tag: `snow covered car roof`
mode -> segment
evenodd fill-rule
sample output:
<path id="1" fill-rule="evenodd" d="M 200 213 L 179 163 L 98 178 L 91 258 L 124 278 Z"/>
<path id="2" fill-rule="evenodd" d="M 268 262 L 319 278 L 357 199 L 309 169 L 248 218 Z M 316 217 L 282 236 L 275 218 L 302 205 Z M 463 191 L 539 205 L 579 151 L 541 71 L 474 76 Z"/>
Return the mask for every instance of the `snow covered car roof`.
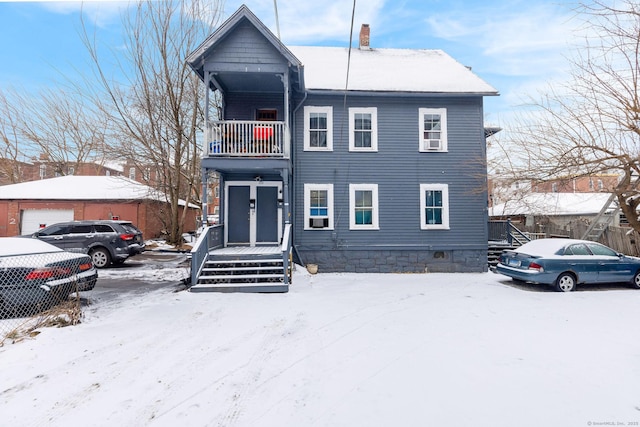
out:
<path id="1" fill-rule="evenodd" d="M 578 243 L 595 243 L 593 242 L 577 239 L 555 238 L 543 238 L 545 239 L 532 240 L 513 250 L 514 252 L 536 256 L 548 256 L 553 255 L 568 245 Z"/>
<path id="2" fill-rule="evenodd" d="M 8 256 L 25 255 L 39 253 L 64 252 L 63 250 L 46 242 L 28 237 L 0 237 L 0 256 Z"/>

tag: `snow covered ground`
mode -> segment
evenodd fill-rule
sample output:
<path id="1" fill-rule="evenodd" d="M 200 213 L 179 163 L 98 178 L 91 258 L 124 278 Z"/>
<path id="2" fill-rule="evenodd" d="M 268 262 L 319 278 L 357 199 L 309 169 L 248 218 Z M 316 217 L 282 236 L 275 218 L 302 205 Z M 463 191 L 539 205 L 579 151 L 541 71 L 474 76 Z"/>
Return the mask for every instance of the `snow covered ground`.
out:
<path id="1" fill-rule="evenodd" d="M 515 286 L 508 278 L 493 274 L 309 274 L 298 267 L 289 294 L 235 294 L 172 292 L 166 288 L 146 294 L 129 294 L 109 303 L 88 306 L 83 323 L 75 327 L 43 329 L 37 337 L 0 348 L 0 424 L 15 426 L 509 426 L 541 426 L 640 425 L 640 292 L 620 286 L 589 288 L 563 295 L 532 286 Z M 180 272 L 170 267 L 162 277 L 173 280 Z"/>

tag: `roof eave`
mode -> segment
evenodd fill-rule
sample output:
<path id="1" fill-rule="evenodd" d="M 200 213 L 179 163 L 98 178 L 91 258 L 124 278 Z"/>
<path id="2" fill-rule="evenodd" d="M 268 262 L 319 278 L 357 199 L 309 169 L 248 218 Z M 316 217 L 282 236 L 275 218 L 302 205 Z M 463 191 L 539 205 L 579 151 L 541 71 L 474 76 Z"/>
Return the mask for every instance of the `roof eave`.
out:
<path id="1" fill-rule="evenodd" d="M 394 91 L 390 90 L 386 91 L 366 90 L 361 90 L 316 89 L 307 89 L 306 92 L 315 95 L 330 95 L 343 94 L 347 93 L 352 95 L 365 96 L 398 96 L 398 95 L 415 97 L 422 96 L 447 97 L 472 96 L 499 96 L 499 92 L 430 92 L 408 91 Z"/>
<path id="2" fill-rule="evenodd" d="M 204 80 L 204 63 L 207 52 L 233 30 L 238 23 L 243 19 L 249 20 L 260 33 L 279 51 L 292 66 L 297 67 L 303 66 L 300 61 L 256 16 L 244 3 L 239 9 L 211 34 L 190 54 L 187 56 L 186 60 L 190 67 Z"/>

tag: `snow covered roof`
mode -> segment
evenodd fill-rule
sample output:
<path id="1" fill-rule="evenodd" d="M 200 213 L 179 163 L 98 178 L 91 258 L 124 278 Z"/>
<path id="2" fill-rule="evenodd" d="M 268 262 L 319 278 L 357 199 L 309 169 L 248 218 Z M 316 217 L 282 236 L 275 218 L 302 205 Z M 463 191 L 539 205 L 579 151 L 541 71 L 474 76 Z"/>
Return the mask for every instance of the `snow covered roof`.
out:
<path id="1" fill-rule="evenodd" d="M 600 212 L 612 194 L 606 193 L 530 193 L 521 199 L 509 201 L 509 202 L 493 206 L 490 210 L 490 216 L 534 215 L 556 216 L 565 215 L 594 215 Z"/>
<path id="2" fill-rule="evenodd" d="M 96 165 L 102 166 L 110 169 L 115 170 L 121 173 L 125 171 L 124 170 L 125 161 L 113 160 L 102 160 L 104 161 L 95 162 Z"/>
<path id="3" fill-rule="evenodd" d="M 476 75 L 468 68 L 458 62 L 441 50 L 372 48 L 368 49 L 352 48 L 350 60 L 348 90 L 359 91 L 438 93 L 497 95 L 498 91 Z M 307 90 L 345 90 L 348 57 L 348 47 L 288 46 L 293 53 L 303 64 L 305 85 Z"/>
<path id="4" fill-rule="evenodd" d="M 80 176 L 71 175 L 53 178 L 8 185 L 0 186 L 0 199 L 39 200 L 146 200 L 167 201 L 166 195 L 150 187 L 125 177 L 119 176 Z M 180 199 L 180 205 L 184 206 L 185 202 Z M 198 207 L 190 203 L 190 207 Z"/>

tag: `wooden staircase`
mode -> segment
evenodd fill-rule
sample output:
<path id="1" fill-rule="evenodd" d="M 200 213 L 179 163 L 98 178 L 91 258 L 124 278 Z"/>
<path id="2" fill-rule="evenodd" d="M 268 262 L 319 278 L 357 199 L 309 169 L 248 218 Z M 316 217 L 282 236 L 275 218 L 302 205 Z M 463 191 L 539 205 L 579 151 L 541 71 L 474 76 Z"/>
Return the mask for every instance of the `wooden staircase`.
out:
<path id="1" fill-rule="evenodd" d="M 261 293 L 277 293 L 288 292 L 292 277 L 293 262 L 292 255 L 291 224 L 285 224 L 281 245 L 251 247 L 247 246 L 225 247 L 223 243 L 223 225 L 208 226 L 199 237 L 191 253 L 191 292 L 238 292 Z"/>
<path id="2" fill-rule="evenodd" d="M 499 242 L 489 242 L 488 249 L 488 264 L 490 269 L 498 264 L 500 256 L 504 250 L 510 249 L 514 249 L 516 246 L 507 243 Z"/>
<path id="3" fill-rule="evenodd" d="M 192 285 L 190 292 L 288 292 L 288 285 L 284 283 L 285 267 L 281 256 L 265 255 L 247 255 L 241 256 L 219 255 L 210 255 L 201 271 L 196 283 Z"/>
<path id="4" fill-rule="evenodd" d="M 489 269 L 493 269 L 498 264 L 499 258 L 504 250 L 514 249 L 531 240 L 525 233 L 524 233 L 511 224 L 510 220 L 505 221 L 489 221 L 488 260 Z"/>

